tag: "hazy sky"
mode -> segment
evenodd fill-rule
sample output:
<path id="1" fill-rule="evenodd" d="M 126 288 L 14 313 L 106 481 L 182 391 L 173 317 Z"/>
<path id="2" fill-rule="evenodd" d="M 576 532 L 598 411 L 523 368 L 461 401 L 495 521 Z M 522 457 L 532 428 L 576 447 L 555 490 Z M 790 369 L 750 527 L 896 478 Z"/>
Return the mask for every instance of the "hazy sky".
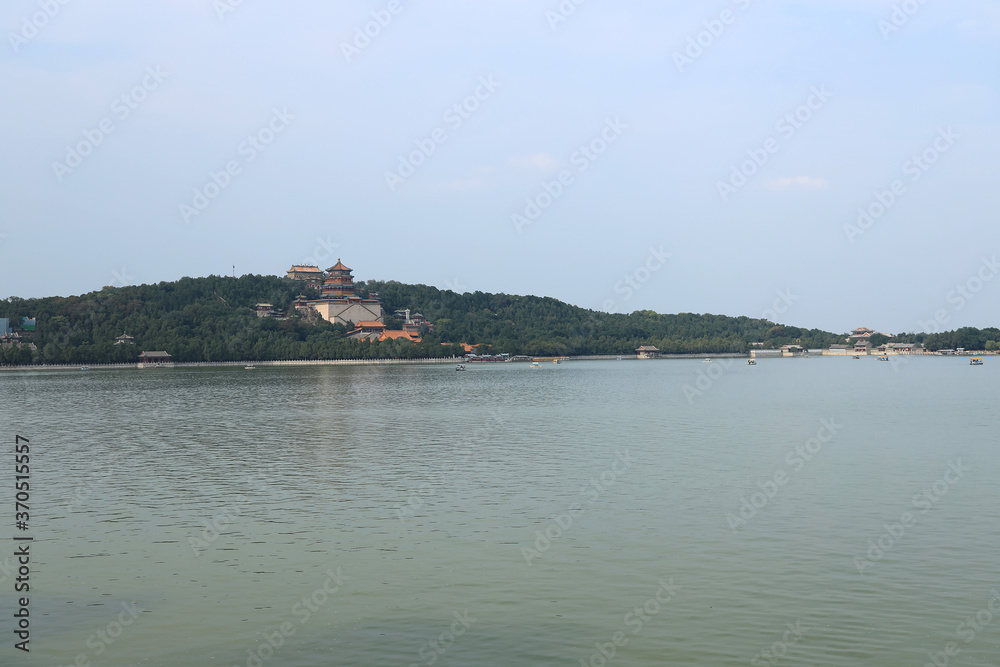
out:
<path id="1" fill-rule="evenodd" d="M 841 332 L 863 324 L 885 332 L 1000 325 L 998 198 L 1000 7 L 994 0 L 655 1 L 529 0 L 323 2 L 244 0 L 7 0 L 0 11 L 3 94 L 0 242 L 0 298 L 80 294 L 100 287 L 232 273 L 282 274 L 293 262 L 331 266 L 340 256 L 359 279 L 392 279 L 453 289 L 545 295 L 599 310 L 742 314 Z"/>

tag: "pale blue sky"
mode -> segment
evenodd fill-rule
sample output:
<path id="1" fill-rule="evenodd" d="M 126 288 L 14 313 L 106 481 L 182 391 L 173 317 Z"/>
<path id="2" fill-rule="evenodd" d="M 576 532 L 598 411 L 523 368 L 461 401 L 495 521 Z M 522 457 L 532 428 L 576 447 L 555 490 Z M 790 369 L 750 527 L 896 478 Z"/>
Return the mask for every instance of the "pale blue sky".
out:
<path id="1" fill-rule="evenodd" d="M 0 179 L 0 298 L 79 294 L 110 284 L 153 282 L 228 272 L 275 274 L 311 258 L 325 268 L 341 257 L 359 279 L 394 279 L 455 289 L 545 295 L 596 309 L 770 315 L 787 324 L 843 331 L 863 324 L 885 332 L 912 331 L 938 317 L 941 328 L 1000 325 L 1000 276 L 990 260 L 1000 249 L 996 219 L 1000 57 L 1000 6 L 985 0 L 883 0 L 661 2 L 588 0 L 558 23 L 559 0 L 340 2 L 242 0 L 237 1 L 10 0 L 0 9 L 3 157 Z M 344 49 L 374 16 L 385 23 L 363 48 Z M 419 150 L 414 171 L 388 185 L 386 175 Z M 856 225 L 860 206 L 878 213 L 880 192 L 887 211 L 864 228 Z M 729 178 L 754 153 L 745 182 Z M 915 11 L 890 27 L 895 4 Z M 546 207 L 530 221 L 526 198 Z M 931 164 L 906 163 L 926 151 Z M 84 157 L 66 156 L 83 142 Z M 699 38 L 704 46 L 679 59 Z"/>

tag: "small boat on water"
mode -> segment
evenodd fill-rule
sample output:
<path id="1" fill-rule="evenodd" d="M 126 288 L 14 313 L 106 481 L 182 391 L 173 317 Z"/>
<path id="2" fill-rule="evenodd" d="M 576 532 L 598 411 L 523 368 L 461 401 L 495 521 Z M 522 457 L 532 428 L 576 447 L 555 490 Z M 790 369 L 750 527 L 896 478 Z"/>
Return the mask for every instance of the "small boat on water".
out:
<path id="1" fill-rule="evenodd" d="M 710 358 L 706 358 L 705 360 L 704 358 L 704 363 L 711 363 L 712 361 L 712 359 Z"/>
<path id="2" fill-rule="evenodd" d="M 244 367 L 247 370 L 254 370 L 256 366 L 252 365 L 248 365 Z"/>
<path id="3" fill-rule="evenodd" d="M 89 366 L 83 366 L 79 369 L 82 370 L 90 370 Z"/>
<path id="4" fill-rule="evenodd" d="M 860 359 L 860 356 L 858 355 L 853 355 L 853 357 L 852 358 L 856 360 Z"/>
<path id="5" fill-rule="evenodd" d="M 748 361 L 748 365 L 756 365 L 756 361 L 753 359 L 749 359 Z"/>
<path id="6" fill-rule="evenodd" d="M 879 356 L 878 359 L 880 361 L 889 361 L 888 357 L 884 355 L 883 356 Z"/>
<path id="7" fill-rule="evenodd" d="M 530 364 L 529 368 L 540 368 L 540 366 L 539 362 L 535 361 Z"/>
<path id="8" fill-rule="evenodd" d="M 973 365 L 978 366 L 983 365 L 983 360 L 980 358 L 972 358 L 970 361 L 970 365 Z"/>
<path id="9" fill-rule="evenodd" d="M 466 369 L 466 367 L 464 365 L 460 364 L 456 366 L 456 371 L 465 371 Z"/>

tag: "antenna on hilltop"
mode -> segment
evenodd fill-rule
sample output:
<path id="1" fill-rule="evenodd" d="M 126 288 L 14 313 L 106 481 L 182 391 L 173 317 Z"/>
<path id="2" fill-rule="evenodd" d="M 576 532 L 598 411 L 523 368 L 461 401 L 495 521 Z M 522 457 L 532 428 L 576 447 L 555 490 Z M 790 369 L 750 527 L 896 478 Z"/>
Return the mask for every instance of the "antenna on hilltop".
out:
<path id="1" fill-rule="evenodd" d="M 235 265 L 233 265 L 233 275 L 234 279 L 236 277 L 235 274 Z"/>

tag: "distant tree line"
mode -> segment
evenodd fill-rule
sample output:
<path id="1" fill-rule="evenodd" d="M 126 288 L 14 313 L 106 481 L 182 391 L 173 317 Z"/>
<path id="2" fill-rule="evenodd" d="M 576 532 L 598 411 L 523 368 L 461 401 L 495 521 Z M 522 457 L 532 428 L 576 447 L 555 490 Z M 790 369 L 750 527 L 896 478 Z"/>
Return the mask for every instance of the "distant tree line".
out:
<path id="1" fill-rule="evenodd" d="M 982 350 L 991 351 L 1000 350 L 1000 329 L 992 328 L 979 329 L 972 327 L 965 327 L 952 331 L 937 333 L 905 333 L 897 335 L 893 340 L 904 342 L 920 343 L 930 350 L 939 350 L 963 348 L 967 350 Z"/>
<path id="2" fill-rule="evenodd" d="M 361 286 L 377 293 L 388 310 L 407 309 L 423 313 L 436 327 L 425 339 L 440 342 L 469 342 L 489 344 L 495 351 L 534 355 L 632 354 L 640 345 L 653 345 L 665 353 L 691 353 L 748 352 L 755 341 L 767 348 L 778 348 L 786 344 L 797 344 L 807 348 L 817 348 L 844 341 L 846 335 L 781 325 L 759 319 L 688 313 L 665 315 L 649 311 L 637 311 L 630 314 L 611 314 L 579 308 L 548 297 L 516 296 L 478 292 L 461 294 L 424 285 L 409 285 L 396 282 L 371 281 Z"/>

